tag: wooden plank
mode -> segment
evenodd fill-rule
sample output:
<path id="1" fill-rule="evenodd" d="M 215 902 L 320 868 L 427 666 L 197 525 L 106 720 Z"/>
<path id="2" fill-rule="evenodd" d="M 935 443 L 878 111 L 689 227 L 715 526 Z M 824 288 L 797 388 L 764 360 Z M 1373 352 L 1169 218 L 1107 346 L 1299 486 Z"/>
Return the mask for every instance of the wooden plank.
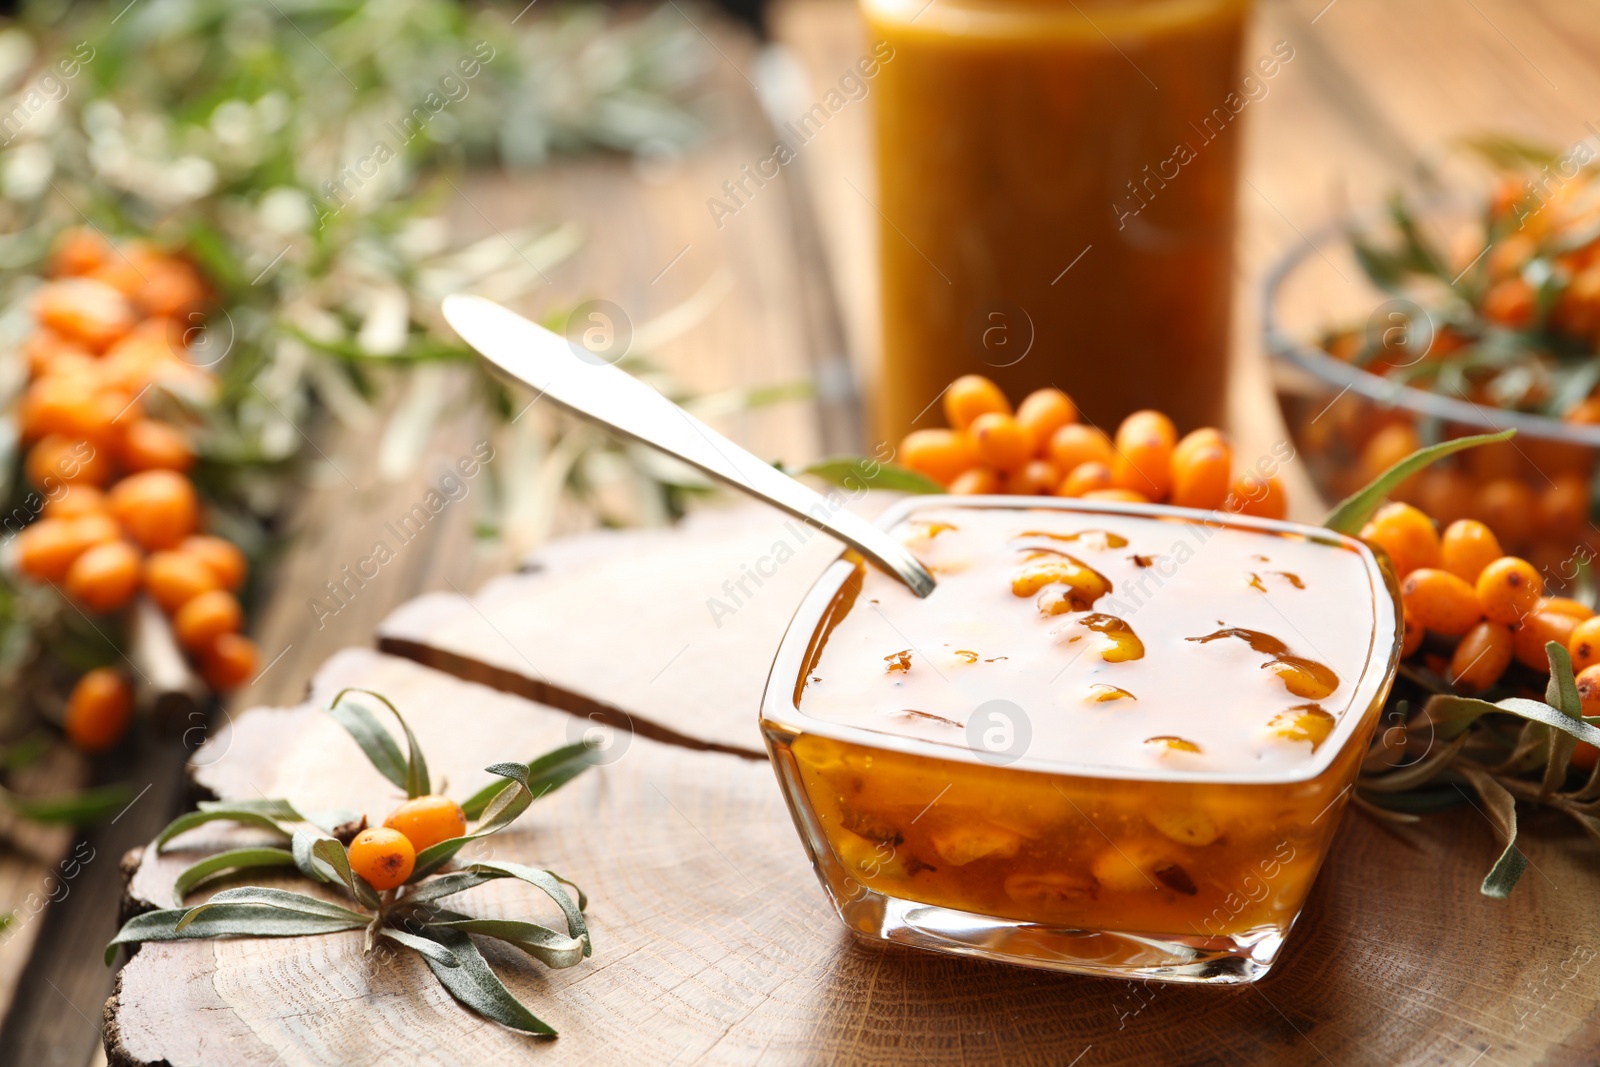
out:
<path id="1" fill-rule="evenodd" d="M 1441 1063 L 1586 1065 L 1600 1052 L 1600 967 L 1593 962 L 1600 921 L 1579 891 L 1593 862 L 1580 835 L 1533 829 L 1528 848 L 1536 868 L 1506 903 L 1481 898 L 1470 876 L 1495 848 L 1486 823 L 1467 808 L 1431 822 L 1427 834 L 1396 834 L 1355 816 L 1342 828 L 1322 879 L 1277 971 L 1256 988 L 1204 989 L 1107 981 L 984 963 L 856 940 L 828 913 L 767 766 L 733 756 L 636 739 L 619 757 L 538 804 L 520 829 L 494 838 L 495 855 L 556 869 L 588 890 L 596 955 L 572 971 L 544 972 L 512 956 L 495 957 L 511 988 L 563 1034 L 545 1045 L 476 1019 L 455 1006 L 413 957 L 363 961 L 359 935 L 145 946 L 121 972 L 119 994 L 109 1007 L 112 1065 L 346 1062 L 391 1056 L 425 1064 L 473 1064 L 535 1053 L 553 1063 L 981 1063 L 1208 1064 Z M 373 686 L 397 698 L 455 795 L 478 786 L 485 762 L 530 753 L 565 737 L 572 717 L 367 651 L 340 653 L 317 678 L 313 700 L 347 683 Z M 201 755 L 204 783 L 226 796 L 286 795 L 298 804 L 386 810 L 398 798 L 327 717 L 310 704 L 244 714 Z M 130 884 L 146 904 L 167 904 L 171 877 L 197 854 L 184 847 L 159 858 L 147 851 Z M 534 898 L 496 883 L 466 897 L 481 914 L 526 914 Z M 208 830 L 179 845 L 224 840 Z"/>

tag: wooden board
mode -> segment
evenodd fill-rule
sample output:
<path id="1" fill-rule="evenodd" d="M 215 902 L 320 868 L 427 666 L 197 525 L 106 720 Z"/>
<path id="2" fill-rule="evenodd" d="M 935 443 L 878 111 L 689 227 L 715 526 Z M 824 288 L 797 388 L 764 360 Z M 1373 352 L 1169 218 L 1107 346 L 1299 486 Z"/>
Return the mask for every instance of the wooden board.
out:
<path id="1" fill-rule="evenodd" d="M 338 1063 L 381 1059 L 463 1065 L 534 1055 L 551 1063 L 1132 1064 L 1591 1064 L 1600 1053 L 1600 921 L 1582 889 L 1594 862 L 1578 837 L 1530 826 L 1529 853 L 1536 867 L 1509 903 L 1479 897 L 1466 851 L 1487 860 L 1494 847 L 1486 823 L 1467 810 L 1431 822 L 1426 834 L 1400 836 L 1355 817 L 1342 827 L 1324 874 L 1277 971 L 1256 988 L 1200 989 L 1064 976 L 855 940 L 829 912 L 765 763 L 636 737 L 620 757 L 537 804 L 516 831 L 494 838 L 495 856 L 556 869 L 588 890 L 596 955 L 571 971 L 545 972 L 518 958 L 496 956 L 510 987 L 563 1035 L 540 1043 L 464 1013 L 412 957 L 365 965 L 358 935 L 144 946 L 123 969 L 106 1017 L 112 1065 Z M 398 798 L 313 702 L 345 684 L 373 686 L 397 699 L 456 796 L 481 785 L 486 762 L 530 754 L 567 737 L 572 716 L 372 652 L 340 653 L 317 677 L 312 704 L 247 712 L 200 754 L 200 781 L 227 797 L 285 795 L 297 804 L 386 810 Z M 205 849 L 249 839 L 249 833 L 201 830 L 160 858 L 147 850 L 131 873 L 131 894 L 145 906 L 170 905 L 170 878 Z M 534 896 L 494 883 L 468 896 L 475 915 L 527 914 Z"/>

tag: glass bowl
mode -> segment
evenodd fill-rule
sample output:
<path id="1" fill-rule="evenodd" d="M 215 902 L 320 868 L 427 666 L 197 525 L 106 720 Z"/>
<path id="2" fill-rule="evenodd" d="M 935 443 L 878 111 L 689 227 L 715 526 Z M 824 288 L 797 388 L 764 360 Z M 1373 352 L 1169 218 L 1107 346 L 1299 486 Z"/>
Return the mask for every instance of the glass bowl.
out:
<path id="1" fill-rule="evenodd" d="M 1415 447 L 1454 437 L 1516 429 L 1510 442 L 1477 448 L 1444 460 L 1404 484 L 1393 496 L 1419 506 L 1443 525 L 1460 518 L 1477 518 L 1492 527 L 1506 550 L 1532 560 L 1555 590 L 1572 584 L 1581 566 L 1600 550 L 1600 531 L 1591 520 L 1596 453 L 1600 448 L 1600 426 L 1571 424 L 1544 416 L 1477 403 L 1465 396 L 1406 385 L 1333 356 L 1318 343 L 1337 330 L 1364 329 L 1368 340 L 1392 338 L 1412 351 L 1426 351 L 1435 331 L 1426 309 L 1438 293 L 1384 291 L 1368 281 L 1341 226 L 1333 226 L 1299 244 L 1275 266 L 1266 279 L 1263 303 L 1264 342 L 1271 359 L 1274 386 L 1295 447 L 1318 490 L 1331 502 L 1344 498 Z M 1471 224 L 1465 211 L 1436 207 L 1429 221 L 1437 233 Z"/>
<path id="2" fill-rule="evenodd" d="M 1186 509 L 1039 497 L 909 498 L 882 517 L 931 568 L 941 585 L 923 601 L 847 552 L 822 575 L 801 603 L 776 655 L 763 700 L 760 723 L 777 776 L 819 880 L 845 925 L 859 935 L 935 950 L 1073 972 L 1201 983 L 1254 982 L 1272 967 L 1317 875 L 1393 679 L 1401 632 L 1393 574 L 1363 543 L 1325 529 Z"/>

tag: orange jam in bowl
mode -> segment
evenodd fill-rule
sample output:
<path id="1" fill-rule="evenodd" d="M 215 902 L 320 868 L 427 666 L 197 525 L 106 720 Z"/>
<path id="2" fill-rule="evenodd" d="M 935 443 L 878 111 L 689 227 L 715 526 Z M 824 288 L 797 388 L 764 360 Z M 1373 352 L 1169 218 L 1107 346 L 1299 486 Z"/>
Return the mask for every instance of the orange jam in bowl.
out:
<path id="1" fill-rule="evenodd" d="M 829 568 L 804 600 L 778 652 L 764 700 L 761 723 L 778 776 L 820 879 L 846 925 L 862 934 L 934 949 L 1072 971 L 1196 982 L 1253 982 L 1271 967 L 1322 863 L 1395 673 L 1401 633 L 1393 576 L 1362 543 L 1324 529 L 1172 508 L 1062 501 L 922 497 L 906 502 L 884 520 L 931 570 L 939 585 L 925 601 L 848 554 Z"/>

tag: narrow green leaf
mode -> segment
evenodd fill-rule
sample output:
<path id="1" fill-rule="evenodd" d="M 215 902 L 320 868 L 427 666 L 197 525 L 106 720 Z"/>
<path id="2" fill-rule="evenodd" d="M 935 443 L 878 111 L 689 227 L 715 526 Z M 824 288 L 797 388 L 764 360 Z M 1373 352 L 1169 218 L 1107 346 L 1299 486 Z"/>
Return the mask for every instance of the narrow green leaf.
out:
<path id="1" fill-rule="evenodd" d="M 1545 646 L 1551 674 L 1547 685 L 1546 702 L 1572 719 L 1582 722 L 1582 709 L 1568 650 L 1558 642 L 1551 641 Z M 1548 735 L 1544 773 L 1541 784 L 1542 795 L 1547 796 L 1559 789 L 1565 781 L 1571 758 L 1576 747 L 1576 738 L 1564 731 L 1545 731 Z"/>
<path id="2" fill-rule="evenodd" d="M 343 885 L 359 903 L 374 910 L 380 906 L 380 898 L 371 886 L 353 872 L 349 865 L 347 851 L 341 841 L 319 831 L 303 827 L 296 830 L 293 836 L 291 846 L 296 866 L 309 878 L 322 883 L 336 882 Z"/>
<path id="3" fill-rule="evenodd" d="M 108 966 L 114 961 L 117 947 L 122 944 L 193 939 L 248 937 L 280 937 L 316 935 L 363 928 L 369 920 L 352 912 L 345 917 L 291 910 L 273 905 L 241 903 L 210 906 L 199 916 L 179 928 L 179 924 L 196 909 L 173 909 L 149 912 L 129 920 L 107 946 L 105 960 Z"/>
<path id="4" fill-rule="evenodd" d="M 421 905 L 477 886 L 504 875 L 481 872 L 460 871 L 437 876 L 407 889 L 405 896 L 399 901 L 402 906 Z"/>
<path id="5" fill-rule="evenodd" d="M 174 885 L 174 894 L 180 900 L 203 881 L 221 874 L 252 869 L 295 866 L 295 858 L 291 851 L 270 847 L 234 849 L 218 853 L 189 866 L 177 876 Z"/>
<path id="6" fill-rule="evenodd" d="M 599 758 L 598 746 L 586 740 L 556 749 L 537 758 L 526 765 L 525 783 L 536 800 L 556 790 L 595 764 Z M 480 790 L 462 804 L 463 812 L 471 819 L 480 818 L 490 802 L 509 786 L 503 781 L 496 781 Z"/>
<path id="7" fill-rule="evenodd" d="M 1427 783 L 1448 767 L 1469 738 L 1466 734 L 1462 734 L 1449 743 L 1428 754 L 1418 761 L 1382 775 L 1363 775 L 1357 784 L 1362 791 L 1373 793 L 1391 793 L 1409 791 Z"/>
<path id="8" fill-rule="evenodd" d="M 946 492 L 945 488 L 923 475 L 904 467 L 864 457 L 833 457 L 814 462 L 801 469 L 799 473 L 811 475 L 825 482 L 855 492 L 867 489 L 878 489 L 914 494 L 941 494 Z"/>
<path id="9" fill-rule="evenodd" d="M 368 708 L 358 702 L 340 703 L 341 692 L 329 708 L 329 713 L 351 735 L 376 770 L 400 789 L 407 789 L 408 763 L 393 738 Z"/>
<path id="10" fill-rule="evenodd" d="M 43 823 L 82 826 L 97 822 L 121 810 L 131 799 L 131 791 L 123 785 L 110 785 L 84 791 L 46 796 L 25 797 L 7 791 L 3 792 L 5 805 L 32 821 Z"/>
<path id="11" fill-rule="evenodd" d="M 353 736 L 376 768 L 398 786 L 405 789 L 409 799 L 431 793 L 427 764 L 419 745 L 409 725 L 394 704 L 380 693 L 363 688 L 351 687 L 340 691 L 330 704 L 330 712 L 337 708 L 348 693 L 360 693 L 370 696 L 384 704 L 399 722 L 407 740 L 408 752 L 404 764 L 404 774 L 398 781 L 389 774 L 393 767 L 391 755 L 398 758 L 398 752 L 389 738 L 389 750 L 377 755 L 367 747 L 362 735 L 351 729 Z M 371 712 L 362 708 L 366 713 L 366 720 L 384 739 L 390 736 L 377 723 Z M 370 739 L 375 746 L 380 745 L 375 736 Z"/>
<path id="12" fill-rule="evenodd" d="M 429 926 L 450 928 L 493 937 L 513 945 L 555 970 L 570 967 L 580 963 L 585 955 L 586 939 L 567 936 L 539 924 L 517 920 L 463 918 L 442 921 L 436 920 Z"/>
<path id="13" fill-rule="evenodd" d="M 570 936 L 585 940 L 585 956 L 592 954 L 592 942 L 582 910 L 584 905 L 583 896 L 579 890 L 579 902 L 575 902 L 563 887 L 572 883 L 550 871 L 507 862 L 483 861 L 466 868 L 470 872 L 490 872 L 502 876 L 516 878 L 542 890 L 562 909 Z"/>
<path id="14" fill-rule="evenodd" d="M 1484 714 L 1499 712 L 1509 713 L 1531 721 L 1554 727 L 1590 744 L 1600 744 L 1600 730 L 1583 719 L 1573 719 L 1545 703 L 1525 698 L 1509 698 L 1493 703 L 1470 697 L 1441 694 L 1430 697 L 1424 711 L 1434 725 L 1437 735 L 1448 740 L 1457 736 Z"/>
<path id="15" fill-rule="evenodd" d="M 187 917 L 178 923 L 178 930 L 183 930 L 212 909 L 237 905 L 273 908 L 289 913 L 309 915 L 324 918 L 355 921 L 363 925 L 370 921 L 370 916 L 319 898 L 286 890 L 248 886 L 222 890 L 203 903 L 190 908 Z"/>
<path id="16" fill-rule="evenodd" d="M 1457 768 L 1469 781 L 1482 799 L 1489 819 L 1505 839 L 1505 848 L 1480 887 L 1483 895 L 1496 899 L 1505 899 L 1527 867 L 1527 859 L 1516 846 L 1517 824 L 1514 798 L 1489 772 L 1469 762 L 1462 762 Z"/>
<path id="17" fill-rule="evenodd" d="M 424 956 L 425 961 L 444 987 L 459 1003 L 483 1017 L 520 1031 L 541 1036 L 556 1036 L 556 1031 L 535 1016 L 512 995 L 493 971 L 467 934 L 449 928 L 425 927 L 423 935 L 437 942 L 454 954 L 458 961 L 457 967 L 443 966 L 430 957 Z"/>
<path id="18" fill-rule="evenodd" d="M 450 968 L 459 967 L 460 961 L 455 953 L 436 941 L 388 926 L 380 926 L 377 931 L 378 936 L 387 938 L 422 955 L 431 963 Z"/>
<path id="19" fill-rule="evenodd" d="M 1354 537 L 1398 485 L 1414 474 L 1446 456 L 1476 446 L 1510 439 L 1517 431 L 1508 430 L 1498 433 L 1463 437 L 1422 448 L 1394 464 L 1365 487 L 1344 500 L 1329 513 L 1322 526 Z"/>
<path id="20" fill-rule="evenodd" d="M 210 807 L 203 804 L 201 810 L 186 813 L 173 820 L 156 838 L 154 844 L 159 853 L 173 837 L 204 824 L 216 821 L 231 821 L 272 831 L 288 837 L 292 835 L 292 829 L 282 825 L 280 819 L 244 805 L 229 806 L 213 803 Z M 285 806 L 291 820 L 299 820 L 292 808 Z"/>

